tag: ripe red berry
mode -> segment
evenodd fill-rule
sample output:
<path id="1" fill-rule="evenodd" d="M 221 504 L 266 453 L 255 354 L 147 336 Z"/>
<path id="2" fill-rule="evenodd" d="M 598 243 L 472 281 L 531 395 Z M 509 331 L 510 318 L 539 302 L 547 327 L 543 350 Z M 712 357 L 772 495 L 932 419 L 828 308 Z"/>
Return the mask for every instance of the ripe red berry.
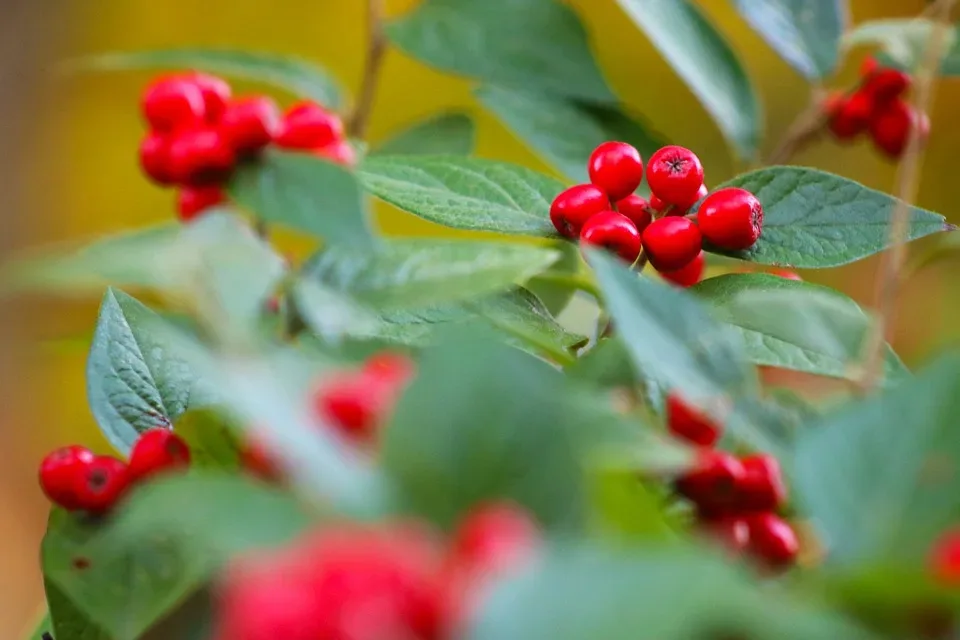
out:
<path id="1" fill-rule="evenodd" d="M 928 555 L 928 569 L 931 575 L 939 582 L 945 585 L 955 587 L 960 585 L 960 529 L 951 529 L 942 534 L 933 544 Z"/>
<path id="2" fill-rule="evenodd" d="M 177 211 L 179 219 L 185 223 L 192 221 L 197 215 L 211 207 L 224 203 L 227 199 L 223 190 L 220 186 L 209 186 L 207 187 L 181 187 L 177 194 Z"/>
<path id="3" fill-rule="evenodd" d="M 562 236 L 573 239 L 578 238 L 585 222 L 595 215 L 610 208 L 610 201 L 606 194 L 593 184 L 573 186 L 561 192 L 553 201 L 550 208 L 550 215 L 551 221 L 557 230 Z"/>
<path id="4" fill-rule="evenodd" d="M 902 100 L 894 100 L 880 107 L 873 115 L 869 124 L 870 133 L 876 147 L 888 156 L 895 159 L 900 157 L 906 148 L 912 127 L 919 127 L 921 139 L 925 140 L 929 132 L 929 120 L 926 114 L 918 114 L 909 104 Z"/>
<path id="5" fill-rule="evenodd" d="M 244 155 L 256 153 L 271 143 L 279 127 L 280 117 L 279 110 L 273 100 L 267 97 L 260 96 L 237 99 L 227 104 L 220 121 L 220 130 L 227 143 L 237 154 Z"/>
<path id="6" fill-rule="evenodd" d="M 799 543 L 796 533 L 790 525 L 773 513 L 762 513 L 746 517 L 749 533 L 749 548 L 750 552 L 770 567 L 779 569 L 785 568 L 794 563 L 799 551 Z"/>
<path id="7" fill-rule="evenodd" d="M 632 194 L 620 200 L 616 203 L 617 211 L 632 221 L 641 235 L 645 229 L 652 221 L 652 212 L 647 202 L 643 197 Z"/>
<path id="8" fill-rule="evenodd" d="M 580 244 L 606 250 L 618 256 L 626 262 L 632 264 L 638 257 L 642 248 L 641 235 L 630 219 L 616 212 L 607 211 L 596 214 L 583 225 L 580 236 Z"/>
<path id="9" fill-rule="evenodd" d="M 861 64 L 859 71 L 861 78 L 865 80 L 871 77 L 880 67 L 879 62 L 872 56 L 868 56 Z"/>
<path id="10" fill-rule="evenodd" d="M 339 141 L 344 137 L 343 123 L 338 115 L 327 110 L 320 105 L 312 102 L 305 101 L 297 103 L 287 110 L 282 120 L 274 140 L 279 147 L 287 149 L 312 150 L 318 149 Z"/>
<path id="11" fill-rule="evenodd" d="M 132 449 L 128 469 L 129 478 L 131 483 L 137 483 L 160 474 L 180 470 L 184 470 L 189 467 L 191 458 L 189 447 L 179 436 L 169 429 L 159 427 L 148 430 L 139 436 Z"/>
<path id="12" fill-rule="evenodd" d="M 315 411 L 349 437 L 361 440 L 367 440 L 373 437 L 375 429 L 383 419 L 391 404 L 392 394 L 387 391 L 388 385 L 380 383 L 361 373 L 348 372 L 339 374 L 324 381 L 318 389 L 314 397 Z"/>
<path id="13" fill-rule="evenodd" d="M 231 98 L 232 92 L 229 83 L 219 77 L 199 72 L 193 72 L 183 76 L 186 80 L 191 82 L 199 88 L 204 101 L 205 119 L 208 124 L 215 124 L 219 123 L 227 107 L 228 102 Z"/>
<path id="14" fill-rule="evenodd" d="M 656 194 L 651 194 L 649 201 L 649 207 L 654 211 L 658 213 L 665 213 L 669 208 L 672 213 L 672 207 L 666 203 L 661 200 Z"/>
<path id="15" fill-rule="evenodd" d="M 761 235 L 763 222 L 763 209 L 758 199 L 751 192 L 735 187 L 728 187 L 713 192 L 702 202 L 697 215 L 699 226 L 704 238 L 719 248 L 736 251 L 746 249 L 754 245 Z"/>
<path id="16" fill-rule="evenodd" d="M 233 150 L 221 134 L 215 129 L 204 128 L 180 132 L 172 140 L 169 153 L 170 171 L 175 181 L 181 184 L 193 186 L 204 186 L 223 182 L 230 174 L 235 166 L 236 158 Z"/>
<path id="17" fill-rule="evenodd" d="M 76 492 L 77 508 L 97 515 L 101 515 L 111 510 L 126 491 L 129 485 L 129 477 L 126 463 L 110 456 L 95 456 L 90 462 L 84 465 Z"/>
<path id="18" fill-rule="evenodd" d="M 415 373 L 415 364 L 406 354 L 388 351 L 383 351 L 368 358 L 363 365 L 362 372 L 364 376 L 379 380 L 390 385 L 402 385 L 409 381 Z"/>
<path id="19" fill-rule="evenodd" d="M 676 481 L 676 488 L 679 493 L 694 502 L 702 514 L 714 517 L 728 514 L 735 509 L 739 495 L 739 489 L 745 473 L 742 464 L 733 456 L 721 451 L 705 449 L 700 452 L 695 466 Z"/>
<path id="20" fill-rule="evenodd" d="M 690 208 L 699 198 L 699 193 L 704 184 L 704 172 L 699 158 L 690 150 L 680 146 L 670 145 L 655 152 L 648 162 L 646 177 L 651 190 L 664 202 L 685 210 Z"/>
<path id="21" fill-rule="evenodd" d="M 268 452 L 266 448 L 262 443 L 255 439 L 251 439 L 240 448 L 239 456 L 241 466 L 252 474 L 267 482 L 276 482 L 280 480 L 282 476 L 281 471 Z"/>
<path id="22" fill-rule="evenodd" d="M 353 167 L 356 163 L 356 153 L 352 145 L 346 140 L 339 140 L 332 143 L 313 150 L 314 154 L 333 163 L 348 167 Z"/>
<path id="23" fill-rule="evenodd" d="M 881 104 L 900 97 L 909 89 L 912 83 L 911 76 L 905 72 L 894 68 L 882 68 L 874 71 L 864 83 L 862 90 L 872 95 L 876 103 Z"/>
<path id="24" fill-rule="evenodd" d="M 742 517 L 730 516 L 724 516 L 719 518 L 705 519 L 700 519 L 697 524 L 699 529 L 705 533 L 727 550 L 735 554 L 745 550 L 749 544 L 749 528 L 746 521 Z"/>
<path id="25" fill-rule="evenodd" d="M 82 480 L 85 468 L 94 460 L 94 454 L 84 447 L 76 445 L 59 448 L 47 455 L 41 463 L 39 470 L 39 478 L 41 489 L 51 502 L 67 510 L 75 510 L 79 508 L 78 493 L 79 484 Z"/>
<path id="26" fill-rule="evenodd" d="M 722 433 L 722 427 L 698 410 L 688 405 L 677 392 L 671 392 L 667 398 L 666 409 L 668 430 L 674 435 L 694 444 L 706 447 L 712 447 L 719 439 Z"/>
<path id="27" fill-rule="evenodd" d="M 150 84 L 144 92 L 141 101 L 142 112 L 150 127 L 157 132 L 165 133 L 184 128 L 196 127 L 203 122 L 205 113 L 205 104 L 202 91 L 193 81 L 180 77 L 162 77 Z"/>
<path id="28" fill-rule="evenodd" d="M 758 454 L 741 459 L 745 474 L 739 487 L 741 508 L 745 511 L 774 511 L 785 502 L 787 494 L 779 463 L 775 457 L 765 454 Z"/>
<path id="29" fill-rule="evenodd" d="M 693 286 L 701 281 L 705 268 L 705 254 L 701 250 L 694 259 L 685 266 L 677 270 L 661 272 L 660 275 L 667 281 L 684 288 Z"/>
<path id="30" fill-rule="evenodd" d="M 837 103 L 832 109 L 832 113 L 829 118 L 828 127 L 835 137 L 841 141 L 850 140 L 865 131 L 869 123 L 875 107 L 874 96 L 865 92 L 859 91 L 848 97 L 841 97 Z"/>
<path id="31" fill-rule="evenodd" d="M 521 508 L 512 504 L 492 503 L 476 507 L 461 521 L 453 537 L 451 551 L 457 563 L 469 565 L 471 569 L 491 573 L 505 569 L 529 556 L 541 539 L 539 528 L 534 520 Z"/>
<path id="32" fill-rule="evenodd" d="M 596 148 L 590 157 L 588 167 L 590 181 L 608 195 L 611 200 L 618 201 L 633 193 L 641 183 L 643 176 L 643 163 L 639 152 L 631 145 L 621 142 L 605 142 Z"/>
<path id="33" fill-rule="evenodd" d="M 643 247 L 649 257 L 652 264 L 659 271 L 675 271 L 684 267 L 694 260 L 701 250 L 702 238 L 700 231 L 692 221 L 684 217 L 663 217 L 652 222 L 643 233 L 642 239 Z"/>
<path id="34" fill-rule="evenodd" d="M 169 156 L 170 140 L 162 134 L 151 132 L 142 139 L 139 149 L 139 162 L 144 173 L 156 183 L 160 185 L 169 185 L 175 182 L 170 169 L 170 160 Z"/>
<path id="35" fill-rule="evenodd" d="M 802 281 L 802 277 L 796 273 L 792 271 L 785 269 L 774 269 L 769 271 L 770 275 L 772 275 L 783 278 L 789 280 Z"/>

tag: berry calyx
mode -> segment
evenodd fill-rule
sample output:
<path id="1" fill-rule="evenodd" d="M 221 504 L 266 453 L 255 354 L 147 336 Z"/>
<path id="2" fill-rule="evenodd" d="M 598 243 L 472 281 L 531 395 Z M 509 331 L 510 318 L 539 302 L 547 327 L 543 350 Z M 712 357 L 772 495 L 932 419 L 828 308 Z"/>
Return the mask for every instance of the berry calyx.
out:
<path id="1" fill-rule="evenodd" d="M 583 245 L 604 249 L 618 256 L 626 262 L 631 264 L 636 261 L 642 248 L 641 235 L 632 221 L 622 214 L 611 211 L 605 211 L 595 215 L 584 224 L 580 236 L 580 240 Z"/>
<path id="2" fill-rule="evenodd" d="M 127 465 L 122 461 L 110 456 L 96 456 L 83 466 L 76 492 L 77 508 L 99 516 L 111 510 L 118 501 L 122 498 L 129 486 L 130 479 L 127 470 Z"/>
<path id="3" fill-rule="evenodd" d="M 710 450 L 702 450 L 693 468 L 676 480 L 676 487 L 678 492 L 695 503 L 701 513 L 709 517 L 715 517 L 728 514 L 734 511 L 739 497 L 739 489 L 745 472 L 741 463 L 733 456 L 722 451 Z"/>
<path id="4" fill-rule="evenodd" d="M 705 253 L 701 250 L 693 260 L 685 266 L 677 270 L 660 272 L 660 275 L 667 281 L 684 288 L 693 286 L 701 281 L 705 268 Z"/>
<path id="5" fill-rule="evenodd" d="M 550 219 L 559 234 L 567 238 L 573 239 L 578 238 L 584 224 L 595 215 L 610 208 L 609 197 L 594 184 L 573 186 L 561 192 L 553 201 L 550 208 Z"/>
<path id="6" fill-rule="evenodd" d="M 206 187 L 183 187 L 178 190 L 176 206 L 179 219 L 185 223 L 192 221 L 201 213 L 207 209 L 226 202 L 226 196 L 222 188 L 218 186 L 208 186 Z"/>
<path id="7" fill-rule="evenodd" d="M 185 442 L 170 429 L 159 427 L 148 430 L 139 436 L 132 449 L 127 471 L 129 476 L 130 482 L 137 483 L 161 474 L 187 469 L 190 464 L 191 457 L 189 448 Z"/>
<path id="8" fill-rule="evenodd" d="M 639 186 L 643 177 L 643 164 L 642 159 L 637 149 L 627 143 L 611 141 L 599 145 L 590 156 L 588 167 L 590 181 L 608 195 L 611 200 L 618 201 L 633 193 Z"/>
<path id="9" fill-rule="evenodd" d="M 205 115 L 205 105 L 203 93 L 198 85 L 188 79 L 180 77 L 164 77 L 153 82 L 145 90 L 141 99 L 142 112 L 150 127 L 157 132 L 166 133 L 180 129 L 198 126 L 203 122 Z"/>
<path id="10" fill-rule="evenodd" d="M 219 123 L 226 109 L 232 93 L 229 83 L 219 77 L 199 72 L 192 72 L 184 76 L 185 80 L 193 83 L 200 91 L 204 101 L 205 119 L 208 124 L 215 124 Z"/>
<path id="11" fill-rule="evenodd" d="M 327 110 L 319 104 L 307 101 L 303 101 L 295 104 L 285 113 L 275 137 L 274 141 L 279 147 L 287 149 L 310 150 L 316 150 L 339 141 L 344 137 L 344 130 L 342 120 L 338 115 Z"/>
<path id="12" fill-rule="evenodd" d="M 704 184 L 704 171 L 699 158 L 690 150 L 681 146 L 671 145 L 660 149 L 651 157 L 647 166 L 647 181 L 652 191 L 665 203 L 686 210 L 698 201 L 701 188 Z"/>
<path id="13" fill-rule="evenodd" d="M 217 129 L 204 128 L 180 132 L 172 140 L 169 151 L 169 165 L 171 175 L 178 183 L 193 186 L 204 186 L 223 182 L 232 172 L 236 160 L 234 151 Z"/>
<path id="14" fill-rule="evenodd" d="M 85 468 L 94 460 L 94 454 L 86 448 L 78 445 L 73 445 L 57 449 L 46 456 L 41 463 L 39 470 L 39 480 L 41 488 L 44 493 L 51 502 L 67 510 L 75 510 L 81 507 L 78 497 L 78 488 L 83 476 Z"/>
<path id="15" fill-rule="evenodd" d="M 763 222 L 763 209 L 758 199 L 750 192 L 740 188 L 728 187 L 713 192 L 702 202 L 697 215 L 699 226 L 704 238 L 717 247 L 734 251 L 747 249 L 754 245 L 761 235 Z"/>
<path id="16" fill-rule="evenodd" d="M 237 154 L 248 155 L 256 153 L 272 142 L 280 123 L 280 112 L 273 100 L 267 97 L 257 96 L 235 100 L 226 105 L 219 127 L 226 142 Z"/>
<path id="17" fill-rule="evenodd" d="M 746 517 L 749 534 L 749 551 L 771 568 L 780 569 L 788 567 L 794 563 L 799 552 L 799 541 L 795 532 L 789 524 L 773 513 L 762 513 Z"/>
<path id="18" fill-rule="evenodd" d="M 701 250 L 702 240 L 701 233 L 696 224 L 684 217 L 663 217 L 652 222 L 646 229 L 642 235 L 642 244 L 654 267 L 659 271 L 675 271 L 684 267 L 694 260 Z"/>
<path id="19" fill-rule="evenodd" d="M 174 184 L 175 180 L 171 172 L 169 155 L 170 147 L 170 141 L 162 134 L 150 132 L 142 140 L 139 147 L 139 162 L 143 171 L 151 180 L 160 185 L 167 185 Z"/>
<path id="20" fill-rule="evenodd" d="M 632 221 L 638 232 L 642 234 L 645 229 L 652 221 L 652 213 L 647 201 L 639 195 L 632 194 L 616 202 L 616 208 L 618 212 Z"/>
<path id="21" fill-rule="evenodd" d="M 765 454 L 760 454 L 742 458 L 741 463 L 745 472 L 739 488 L 741 508 L 745 511 L 772 511 L 777 509 L 786 501 L 787 493 L 783 480 L 780 465 L 775 457 Z"/>
<path id="22" fill-rule="evenodd" d="M 714 446 L 722 434 L 721 426 L 698 410 L 690 406 L 676 392 L 672 392 L 667 396 L 666 407 L 667 423 L 669 431 L 677 437 L 699 446 L 708 447 Z"/>

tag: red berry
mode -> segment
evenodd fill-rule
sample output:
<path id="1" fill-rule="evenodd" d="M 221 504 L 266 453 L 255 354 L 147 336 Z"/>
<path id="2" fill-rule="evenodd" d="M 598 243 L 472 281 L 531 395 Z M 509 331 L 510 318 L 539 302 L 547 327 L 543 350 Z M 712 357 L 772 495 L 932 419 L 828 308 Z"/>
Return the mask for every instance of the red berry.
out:
<path id="1" fill-rule="evenodd" d="M 665 213 L 670 208 L 672 213 L 671 205 L 669 205 L 661 200 L 656 194 L 651 194 L 649 201 L 649 207 L 654 211 L 661 213 Z"/>
<path id="2" fill-rule="evenodd" d="M 313 150 L 330 145 L 341 140 L 344 135 L 343 123 L 338 115 L 327 110 L 319 104 L 304 101 L 294 105 L 285 113 L 274 141 L 279 147 L 288 149 Z"/>
<path id="3" fill-rule="evenodd" d="M 151 128 L 158 132 L 165 133 L 180 129 L 198 126 L 204 120 L 205 108 L 204 97 L 200 87 L 188 79 L 177 77 L 165 77 L 152 82 L 145 90 L 141 100 L 141 106 L 143 114 Z"/>
<path id="4" fill-rule="evenodd" d="M 527 557 L 540 542 L 541 536 L 537 523 L 522 509 L 512 504 L 494 503 L 476 507 L 462 520 L 453 536 L 452 545 L 452 553 L 458 563 L 464 563 L 475 569 L 490 573 L 505 569 Z"/>
<path id="5" fill-rule="evenodd" d="M 258 152 L 272 142 L 279 126 L 280 118 L 279 110 L 273 100 L 267 97 L 249 97 L 232 101 L 225 108 L 219 126 L 225 140 L 237 154 L 246 155 Z"/>
<path id="6" fill-rule="evenodd" d="M 241 466 L 254 475 L 267 482 L 275 482 L 280 480 L 282 476 L 281 470 L 273 460 L 265 446 L 256 439 L 251 439 L 245 445 L 240 448 L 239 456 Z"/>
<path id="7" fill-rule="evenodd" d="M 388 351 L 383 351 L 368 358 L 365 362 L 361 371 L 364 376 L 375 379 L 388 384 L 401 385 L 409 381 L 415 373 L 415 364 L 406 354 Z"/>
<path id="8" fill-rule="evenodd" d="M 205 119 L 208 124 L 215 124 L 219 123 L 227 107 L 228 102 L 231 98 L 232 92 L 229 83 L 219 77 L 199 72 L 194 72 L 184 76 L 184 79 L 191 82 L 199 88 L 204 101 Z"/>
<path id="9" fill-rule="evenodd" d="M 562 236 L 573 239 L 578 238 L 584 224 L 593 216 L 610 208 L 610 202 L 606 194 L 593 184 L 573 186 L 561 192 L 553 201 L 550 208 L 550 219 L 557 230 Z"/>
<path id="10" fill-rule="evenodd" d="M 787 493 L 783 480 L 779 463 L 775 457 L 765 454 L 758 454 L 741 459 L 745 474 L 739 488 L 741 508 L 745 511 L 774 511 L 785 502 Z"/>
<path id="11" fill-rule="evenodd" d="M 356 163 L 356 153 L 352 145 L 347 140 L 339 140 L 332 143 L 313 150 L 314 154 L 331 162 L 347 167 L 353 167 Z"/>
<path id="12" fill-rule="evenodd" d="M 928 565 L 930 574 L 939 582 L 948 586 L 960 586 L 960 529 L 953 529 L 947 531 L 938 538 L 933 545 L 928 556 Z"/>
<path id="13" fill-rule="evenodd" d="M 697 215 L 699 226 L 704 238 L 717 247 L 728 250 L 744 250 L 754 245 L 761 235 L 763 220 L 763 209 L 758 199 L 751 192 L 735 187 L 728 187 L 713 192 L 702 202 Z"/>
<path id="14" fill-rule="evenodd" d="M 618 256 L 623 260 L 631 264 L 636 260 L 640 253 L 642 246 L 640 234 L 631 220 L 624 215 L 611 211 L 605 211 L 595 215 L 586 222 L 581 230 L 580 239 L 581 244 L 606 250 Z"/>
<path id="15" fill-rule="evenodd" d="M 643 164 L 639 152 L 631 145 L 621 142 L 605 142 L 596 148 L 589 159 L 588 170 L 591 183 L 597 186 L 608 195 L 611 200 L 618 201 L 633 193 L 641 183 L 643 176 Z"/>
<path id="16" fill-rule="evenodd" d="M 181 187 L 177 194 L 177 211 L 179 219 L 184 223 L 192 221 L 199 214 L 211 207 L 221 204 L 226 201 L 226 197 L 221 187 L 217 186 L 210 186 L 206 187 Z"/>
<path id="17" fill-rule="evenodd" d="M 387 391 L 389 385 L 379 383 L 360 373 L 340 373 L 325 381 L 316 392 L 314 400 L 317 413 L 342 431 L 346 435 L 363 441 L 372 437 L 376 428 L 382 420 L 389 408 L 391 396 Z"/>
<path id="18" fill-rule="evenodd" d="M 869 56 L 863 60 L 859 69 L 861 78 L 865 80 L 870 78 L 880 67 L 879 62 L 873 56 Z"/>
<path id="19" fill-rule="evenodd" d="M 232 148 L 217 130 L 208 128 L 185 131 L 178 134 L 172 140 L 169 154 L 171 174 L 177 183 L 194 186 L 202 186 L 221 183 L 229 176 L 235 166 L 236 158 Z"/>
<path id="20" fill-rule="evenodd" d="M 125 493 L 129 485 L 129 477 L 126 463 L 110 456 L 95 456 L 89 463 L 85 464 L 81 475 L 76 494 L 78 508 L 93 514 L 101 515 L 112 509 L 117 502 Z"/>
<path id="21" fill-rule="evenodd" d="M 909 104 L 902 100 L 894 100 L 880 107 L 870 120 L 869 127 L 871 136 L 876 147 L 891 158 L 899 158 L 906 149 L 911 129 L 915 126 L 919 127 L 921 139 L 925 139 L 929 133 L 929 120 L 926 114 L 918 114 Z"/>
<path id="22" fill-rule="evenodd" d="M 137 483 L 160 474 L 178 470 L 184 470 L 189 467 L 191 458 L 189 447 L 179 436 L 169 429 L 160 427 L 148 430 L 140 435 L 135 443 L 131 452 L 128 468 L 128 474 L 131 483 Z"/>
<path id="23" fill-rule="evenodd" d="M 668 395 L 666 408 L 668 429 L 674 435 L 697 445 L 708 447 L 714 446 L 721 436 L 722 428 L 718 424 L 698 410 L 688 405 L 675 391 Z"/>
<path id="24" fill-rule="evenodd" d="M 739 495 L 738 489 L 742 482 L 745 472 L 741 463 L 733 456 L 722 451 L 710 450 L 702 450 L 694 467 L 677 480 L 676 487 L 679 493 L 694 502 L 702 514 L 713 516 L 726 515 L 735 509 Z"/>
<path id="25" fill-rule="evenodd" d="M 704 172 L 699 158 L 690 150 L 680 146 L 670 145 L 660 149 L 651 157 L 647 166 L 647 180 L 651 190 L 664 202 L 686 210 L 698 201 L 700 189 L 704 184 Z"/>
<path id="26" fill-rule="evenodd" d="M 789 524 L 773 513 L 763 513 L 746 517 L 749 533 L 749 551 L 772 568 L 784 568 L 794 563 L 799 551 L 799 542 L 795 532 Z"/>
<path id="27" fill-rule="evenodd" d="M 649 257 L 651 262 L 658 271 L 675 271 L 684 267 L 694 260 L 701 249 L 702 240 L 701 233 L 696 224 L 684 217 L 663 217 L 652 222 L 642 234 L 643 247 Z"/>
<path id="28" fill-rule="evenodd" d="M 789 280 L 802 281 L 802 277 L 796 273 L 792 271 L 784 269 L 774 269 L 768 272 L 772 275 L 783 278 Z"/>
<path id="29" fill-rule="evenodd" d="M 632 194 L 618 201 L 616 204 L 617 211 L 632 221 L 641 235 L 652 220 L 652 213 L 646 200 L 642 197 L 637 195 Z"/>
<path id="30" fill-rule="evenodd" d="M 139 157 L 140 165 L 144 173 L 156 183 L 162 185 L 169 185 L 175 182 L 171 174 L 169 153 L 170 147 L 170 141 L 163 135 L 156 133 L 148 133 L 141 142 L 139 149 Z"/>
<path id="31" fill-rule="evenodd" d="M 740 517 L 725 516 L 711 519 L 702 519 L 698 521 L 698 527 L 705 533 L 732 553 L 737 553 L 745 550 L 749 544 L 749 528 L 746 521 Z"/>
<path id="32" fill-rule="evenodd" d="M 684 288 L 693 286 L 698 283 L 701 279 L 705 269 L 705 254 L 701 250 L 694 259 L 685 266 L 677 270 L 661 272 L 660 275 L 666 280 L 674 284 Z"/>
<path id="33" fill-rule="evenodd" d="M 843 141 L 852 139 L 866 130 L 875 107 L 874 96 L 863 91 L 859 91 L 848 97 L 841 98 L 838 104 L 834 107 L 828 123 L 829 128 L 836 138 Z"/>
<path id="34" fill-rule="evenodd" d="M 892 68 L 877 69 L 864 83 L 861 90 L 872 95 L 876 103 L 881 104 L 900 97 L 911 87 L 912 80 L 910 75 L 898 69 Z"/>
<path id="35" fill-rule="evenodd" d="M 94 454 L 84 447 L 76 445 L 59 448 L 47 455 L 41 463 L 39 470 L 39 478 L 41 489 L 51 502 L 67 510 L 75 510 L 79 508 L 78 489 L 81 482 L 85 468 L 94 460 Z"/>

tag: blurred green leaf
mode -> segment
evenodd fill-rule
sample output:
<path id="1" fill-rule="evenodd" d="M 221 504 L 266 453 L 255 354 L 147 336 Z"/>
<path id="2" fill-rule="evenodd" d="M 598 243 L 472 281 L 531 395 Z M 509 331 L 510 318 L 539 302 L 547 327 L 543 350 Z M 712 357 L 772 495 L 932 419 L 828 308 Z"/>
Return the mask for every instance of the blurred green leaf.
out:
<path id="1" fill-rule="evenodd" d="M 377 146 L 373 153 L 377 155 L 441 155 L 445 154 L 458 155 L 468 155 L 473 151 L 475 142 L 475 125 L 469 115 L 461 113 L 446 113 L 426 119 L 407 128 Z"/>
<path id="2" fill-rule="evenodd" d="M 51 581 L 44 578 L 44 589 L 49 612 L 36 630 L 30 640 L 46 640 L 43 636 L 44 632 L 50 633 L 54 640 L 112 640 L 111 636 L 99 626 L 91 622 L 88 616 L 81 612 L 71 600 Z"/>
<path id="3" fill-rule="evenodd" d="M 665 398 L 665 389 L 658 381 L 639 370 L 626 345 L 621 337 L 615 336 L 608 338 L 604 338 L 578 359 L 577 363 L 567 369 L 568 374 L 579 380 L 605 388 L 622 387 L 639 389 L 647 406 L 655 413 L 662 414 L 664 410 Z"/>
<path id="4" fill-rule="evenodd" d="M 897 66 L 912 71 L 916 70 L 923 61 L 933 31 L 936 27 L 936 21 L 923 18 L 893 18 L 868 21 L 857 25 L 844 36 L 843 41 L 845 47 L 850 48 L 866 44 L 879 45 L 881 49 Z M 960 55 L 954 54 L 954 45 L 958 44 L 956 29 L 950 28 L 945 50 L 949 55 L 943 62 L 944 67 L 948 68 L 952 65 L 951 58 L 960 60 Z"/>
<path id="5" fill-rule="evenodd" d="M 582 261 L 578 246 L 574 243 L 560 240 L 553 242 L 550 246 L 560 252 L 560 257 L 551 267 L 548 274 L 539 274 L 528 281 L 525 287 L 541 300 L 548 311 L 556 317 L 566 308 L 577 292 L 574 282 L 563 282 L 567 275 L 576 280 L 581 270 Z"/>
<path id="6" fill-rule="evenodd" d="M 226 418 L 223 410 L 215 407 L 203 407 L 205 408 L 190 409 L 177 418 L 174 430 L 189 445 L 191 456 L 191 467 L 197 469 L 206 469 L 222 471 L 235 471 L 240 469 L 240 450 L 241 446 L 236 427 Z"/>

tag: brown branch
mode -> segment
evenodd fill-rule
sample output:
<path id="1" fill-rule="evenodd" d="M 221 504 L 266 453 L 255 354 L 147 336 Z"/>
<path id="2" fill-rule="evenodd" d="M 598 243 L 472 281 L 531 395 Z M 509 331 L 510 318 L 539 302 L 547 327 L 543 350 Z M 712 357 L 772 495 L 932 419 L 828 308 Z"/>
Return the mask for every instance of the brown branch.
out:
<path id="1" fill-rule="evenodd" d="M 824 109 L 824 96 L 822 90 L 814 89 L 811 95 L 810 103 L 806 109 L 797 116 L 765 163 L 767 166 L 785 164 L 798 152 L 818 138 L 822 133 L 827 121 L 827 115 Z"/>
<path id="2" fill-rule="evenodd" d="M 884 343 L 891 338 L 896 319 L 896 301 L 900 290 L 907 253 L 906 243 L 908 228 L 910 205 L 915 199 L 918 191 L 921 171 L 923 144 L 920 127 L 914 125 L 910 131 L 907 146 L 898 168 L 897 191 L 898 200 L 891 215 L 890 250 L 884 254 L 877 277 L 875 299 L 877 314 L 864 346 L 861 371 L 855 385 L 863 394 L 873 389 L 882 376 L 884 357 Z M 915 72 L 916 88 L 913 104 L 914 111 L 920 115 L 927 114 L 932 101 L 941 62 L 946 46 L 950 27 L 949 16 L 955 0 L 937 0 L 933 10 L 937 20 L 923 58 Z"/>
<path id="3" fill-rule="evenodd" d="M 367 48 L 362 81 L 357 103 L 348 125 L 348 133 L 352 138 L 364 139 L 366 134 L 374 102 L 381 69 L 387 46 L 387 40 L 384 29 L 384 0 L 367 0 L 367 11 L 368 29 Z"/>

